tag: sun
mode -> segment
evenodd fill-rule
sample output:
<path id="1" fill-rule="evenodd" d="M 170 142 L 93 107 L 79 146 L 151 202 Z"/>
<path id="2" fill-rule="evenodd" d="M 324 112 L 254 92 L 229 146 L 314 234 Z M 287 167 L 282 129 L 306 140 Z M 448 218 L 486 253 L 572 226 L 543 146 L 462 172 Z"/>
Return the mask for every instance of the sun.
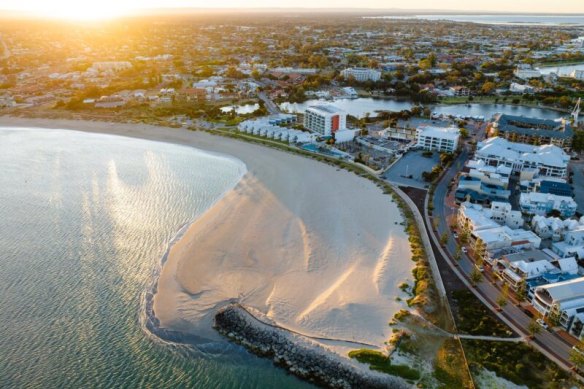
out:
<path id="1" fill-rule="evenodd" d="M 88 2 L 76 0 L 53 0 L 47 4 L 43 4 L 35 7 L 34 12 L 44 17 L 73 20 L 97 20 L 113 18 L 122 15 L 129 10 L 123 5 L 123 1 L 117 0 L 101 0 L 92 2 Z"/>

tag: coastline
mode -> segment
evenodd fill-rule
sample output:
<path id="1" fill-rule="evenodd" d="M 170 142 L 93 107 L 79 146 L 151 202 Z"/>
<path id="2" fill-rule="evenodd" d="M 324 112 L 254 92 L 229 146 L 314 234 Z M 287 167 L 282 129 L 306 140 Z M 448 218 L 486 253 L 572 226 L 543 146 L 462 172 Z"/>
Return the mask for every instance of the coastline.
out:
<path id="1" fill-rule="evenodd" d="M 246 187 L 253 191 L 265 184 L 267 174 L 268 179 L 276 179 L 280 185 L 284 182 L 281 177 L 278 181 L 269 164 L 262 164 L 262 162 L 270 162 L 276 154 L 277 159 L 286 159 L 292 165 L 283 165 L 290 170 L 294 165 L 301 164 L 301 168 L 294 169 L 296 178 L 302 177 L 307 169 L 315 169 L 321 171 L 315 175 L 321 181 L 324 168 L 324 176 L 341 174 L 348 178 L 340 178 L 339 183 L 348 180 L 354 185 L 356 179 L 358 186 L 367 187 L 367 196 L 377 201 L 381 198 L 387 207 L 393 207 L 395 221 L 402 220 L 398 209 L 387 197 L 383 197 L 381 190 L 371 183 L 350 173 L 339 171 L 333 167 L 300 157 L 254 145 L 212 136 L 207 134 L 179 129 L 143 125 L 112 123 L 64 120 L 29 119 L 11 118 L 1 117 L 0 125 L 15 127 L 26 127 L 57 128 L 61 129 L 68 128 L 81 131 L 135 137 L 149 140 L 166 142 L 195 147 L 209 152 L 232 156 L 241 160 L 248 166 L 248 172 L 239 183 L 213 206 L 192 224 L 183 226 L 169 247 L 161 262 L 160 276 L 162 276 L 168 268 L 169 259 L 173 260 L 172 251 L 184 240 L 189 231 L 197 227 L 202 219 L 213 217 L 213 215 L 226 207 L 220 203 L 230 202 L 232 207 L 241 201 L 241 196 L 246 194 L 240 191 Z M 383 347 L 383 342 L 389 333 L 387 323 L 400 305 L 395 303 L 394 298 L 400 294 L 397 288 L 397 282 L 408 281 L 411 277 L 410 271 L 414 266 L 414 262 L 410 261 L 409 245 L 404 231 L 398 231 L 396 236 L 388 241 L 382 239 L 382 246 L 377 249 L 382 255 L 385 251 L 384 261 L 373 261 L 373 266 L 376 273 L 382 274 L 386 267 L 388 258 L 392 256 L 392 245 L 397 241 L 401 241 L 398 248 L 398 262 L 391 265 L 399 269 L 401 263 L 402 270 L 396 269 L 396 275 L 387 280 L 393 288 L 390 294 L 395 305 L 393 313 L 389 306 L 384 306 L 383 320 L 374 315 L 377 327 L 383 322 L 383 328 L 379 328 L 375 331 L 384 331 L 378 333 L 374 342 Z M 169 284 L 159 285 L 160 277 L 150 292 L 145 295 L 145 305 L 147 316 L 144 324 L 164 340 L 184 342 L 184 340 L 198 342 L 202 340 L 192 331 L 183 332 L 184 325 L 190 325 L 187 321 L 178 326 L 178 330 L 167 322 L 161 321 L 155 314 L 156 299 L 162 289 L 167 288 Z M 316 307 L 307 307 L 304 312 L 309 308 L 313 309 L 308 313 L 317 312 L 323 306 L 332 305 L 324 301 L 339 293 L 337 281 L 341 284 L 354 277 L 354 268 L 350 273 L 344 272 L 340 275 L 335 274 L 331 277 L 335 282 L 329 283 L 324 297 L 321 292 L 315 297 L 323 297 L 317 301 Z M 296 323 L 290 327 L 287 323 L 281 323 L 288 327 L 310 335 L 326 337 L 330 335 L 342 338 L 344 334 L 354 333 L 357 327 L 331 334 L 317 332 L 320 324 L 324 323 L 331 327 L 326 317 L 321 317 L 312 325 L 305 323 Z M 265 313 L 273 316 L 278 322 L 282 320 L 282 308 L 271 306 Z M 335 302 L 350 306 L 360 305 L 364 302 L 352 303 L 350 294 L 345 294 L 339 301 L 338 297 Z M 284 211 L 288 211 L 281 220 L 287 220 L 294 214 L 290 208 L 296 204 L 291 204 L 288 198 L 288 204 L 283 204 Z M 273 194 L 272 189 L 268 186 L 260 190 L 263 199 L 270 198 Z M 386 229 L 389 224 L 391 230 L 396 228 L 392 220 L 388 218 L 383 221 Z M 278 196 L 273 197 L 271 206 L 280 206 Z M 345 320 L 359 316 L 349 311 L 348 316 L 342 316 Z M 260 161 L 252 161 L 250 169 L 248 164 L 251 154 L 254 160 L 261 155 Z M 379 236 L 367 236 L 369 240 L 377 240 L 379 245 Z M 362 246 L 353 253 L 365 254 Z M 170 274 L 166 279 L 176 279 L 177 274 Z M 354 201 L 359 201 L 359 196 L 351 195 Z M 234 297 L 224 300 L 224 303 L 232 302 Z M 331 243 L 327 242 L 326 249 L 330 251 Z M 313 277 L 313 282 L 318 282 L 320 277 Z M 345 187 L 346 191 L 352 191 L 352 186 Z M 279 189 L 289 191 L 290 186 Z M 375 231 L 365 231 L 370 234 L 375 235 Z M 386 304 L 390 301 L 386 298 L 382 301 Z M 356 280 L 362 281 L 364 277 L 357 277 Z M 337 260 L 341 259 L 342 255 L 337 255 Z M 341 261 L 334 266 L 343 265 Z M 226 208 L 233 212 L 235 208 Z M 355 265 L 355 269 L 359 270 L 359 265 Z M 289 312 L 283 310 L 284 316 Z M 379 309 L 380 305 L 372 304 Z M 177 266 L 180 261 L 174 261 Z M 338 307 L 328 307 L 334 310 Z M 379 229 L 379 224 L 374 227 Z M 247 149 L 243 152 L 239 149 Z M 351 286 L 355 286 L 354 280 Z M 350 339 L 350 335 L 344 337 Z M 334 287 L 331 292 L 330 287 Z M 313 297 L 312 302 L 316 302 Z M 335 321 L 340 319 L 335 317 Z M 361 314 L 368 311 L 364 310 Z M 192 257 L 192 253 L 188 255 Z"/>

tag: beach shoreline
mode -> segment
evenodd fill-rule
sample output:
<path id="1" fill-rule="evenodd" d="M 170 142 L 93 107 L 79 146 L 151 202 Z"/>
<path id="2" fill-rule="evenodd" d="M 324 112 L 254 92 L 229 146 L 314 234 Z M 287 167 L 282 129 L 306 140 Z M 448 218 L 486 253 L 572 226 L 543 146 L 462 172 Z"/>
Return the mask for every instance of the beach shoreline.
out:
<path id="1" fill-rule="evenodd" d="M 240 302 L 260 311 L 282 326 L 315 337 L 344 339 L 376 344 L 382 348 L 391 331 L 386 322 L 405 304 L 395 301 L 400 295 L 398 284 L 411 281 L 412 262 L 407 236 L 398 222 L 404 221 L 396 204 L 372 183 L 351 173 L 305 158 L 264 147 L 187 130 L 144 125 L 66 120 L 32 119 L 0 117 L 0 126 L 65 129 L 124 136 L 183 145 L 235 158 L 243 162 L 249 170 L 238 183 L 193 223 L 182 227 L 164 255 L 154 284 L 145 297 L 145 326 L 162 339 L 177 342 L 217 340 L 218 335 L 211 331 L 199 331 L 196 322 L 209 329 L 215 311 L 226 304 Z M 250 231 L 226 255 L 229 260 L 217 264 L 217 248 L 230 245 L 241 224 Z M 201 272 L 222 281 L 218 285 L 196 277 Z M 203 261 L 193 253 L 201 250 L 212 260 Z M 214 297 L 201 302 L 199 296 L 213 290 Z M 256 263 L 237 263 L 238 256 Z M 231 223 L 221 223 L 226 217 L 238 219 Z M 273 258 L 280 258 L 283 266 L 275 266 Z M 346 356 L 346 349 L 336 348 L 337 352 Z M 319 230 L 329 228 L 333 230 L 327 234 Z M 234 286 L 225 290 L 222 284 Z M 256 224 L 250 225 L 247 220 L 255 220 Z M 235 267 L 235 272 L 223 271 Z"/>

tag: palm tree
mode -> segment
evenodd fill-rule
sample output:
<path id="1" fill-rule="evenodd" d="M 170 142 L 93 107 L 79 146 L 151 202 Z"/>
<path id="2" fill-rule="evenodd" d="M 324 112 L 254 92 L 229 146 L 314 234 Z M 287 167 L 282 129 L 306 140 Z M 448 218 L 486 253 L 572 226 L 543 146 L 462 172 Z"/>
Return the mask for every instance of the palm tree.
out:
<path id="1" fill-rule="evenodd" d="M 501 290 L 501 294 L 499 296 L 496 301 L 498 305 L 500 310 L 507 304 L 508 300 L 509 289 L 508 288 L 508 284 L 504 284 Z"/>
<path id="2" fill-rule="evenodd" d="M 578 370 L 582 369 L 584 366 L 584 342 L 580 341 L 579 343 L 574 346 L 570 352 L 569 358 L 570 360 Z"/>

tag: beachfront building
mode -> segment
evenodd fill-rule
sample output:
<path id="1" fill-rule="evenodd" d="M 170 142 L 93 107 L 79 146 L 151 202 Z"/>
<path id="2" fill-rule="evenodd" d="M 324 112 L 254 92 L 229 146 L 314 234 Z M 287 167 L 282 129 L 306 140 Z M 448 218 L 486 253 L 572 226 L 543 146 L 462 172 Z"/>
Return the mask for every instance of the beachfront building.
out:
<path id="1" fill-rule="evenodd" d="M 460 135 L 460 129 L 456 127 L 447 127 L 423 126 L 417 128 L 416 132 L 417 146 L 426 150 L 442 152 L 455 152 L 458 146 Z"/>
<path id="2" fill-rule="evenodd" d="M 333 105 L 327 104 L 323 104 L 321 105 L 315 105 L 307 108 L 304 115 L 304 127 L 309 130 L 324 136 L 331 136 L 338 131 L 346 129 L 346 113 Z"/>
<path id="3" fill-rule="evenodd" d="M 577 208 L 577 204 L 572 197 L 555 195 L 554 194 L 546 193 L 529 192 L 527 193 L 521 193 L 519 202 L 522 212 L 532 215 L 539 215 L 544 216 L 554 211 L 558 211 L 561 217 L 568 218 L 575 215 Z"/>
<path id="4" fill-rule="evenodd" d="M 316 135 L 306 132 L 284 127 L 285 126 L 296 122 L 296 115 L 279 114 L 241 122 L 238 126 L 238 131 L 246 133 L 292 143 L 308 143 L 316 140 Z"/>
<path id="5" fill-rule="evenodd" d="M 534 93 L 535 90 L 533 86 L 528 85 L 524 85 L 516 83 L 511 83 L 509 90 L 511 93 L 522 94 L 530 94 Z"/>
<path id="6" fill-rule="evenodd" d="M 558 121 L 546 119 L 529 118 L 521 116 L 517 116 L 504 114 L 500 114 L 495 116 L 494 120 L 491 125 L 490 134 L 499 136 L 513 142 L 517 142 L 535 145 L 545 145 L 552 144 L 569 151 L 571 147 L 574 132 L 570 124 L 564 120 Z"/>
<path id="7" fill-rule="evenodd" d="M 552 177 L 563 178 L 567 177 L 568 163 L 570 159 L 569 155 L 558 146 L 550 145 L 536 146 L 527 144 L 511 142 L 501 137 L 494 137 L 478 143 L 475 155 L 475 159 L 483 162 L 487 165 L 496 167 L 501 166 L 506 166 L 511 168 L 513 172 L 521 172 L 525 170 L 531 170 L 534 174 L 536 173 L 543 177 Z"/>
<path id="8" fill-rule="evenodd" d="M 578 314 L 584 312 L 584 276 L 570 280 L 536 287 L 532 303 L 535 309 L 545 316 L 553 316 L 557 318 L 560 326 L 569 330 L 573 322 L 574 317 Z"/>
<path id="9" fill-rule="evenodd" d="M 341 71 L 341 76 L 346 80 L 350 78 L 354 78 L 355 80 L 360 82 L 371 81 L 376 81 L 380 80 L 381 76 L 381 72 L 377 70 L 368 68 L 348 68 Z"/>
<path id="10" fill-rule="evenodd" d="M 584 70 L 575 70 L 570 73 L 570 77 L 581 81 L 584 81 Z"/>

